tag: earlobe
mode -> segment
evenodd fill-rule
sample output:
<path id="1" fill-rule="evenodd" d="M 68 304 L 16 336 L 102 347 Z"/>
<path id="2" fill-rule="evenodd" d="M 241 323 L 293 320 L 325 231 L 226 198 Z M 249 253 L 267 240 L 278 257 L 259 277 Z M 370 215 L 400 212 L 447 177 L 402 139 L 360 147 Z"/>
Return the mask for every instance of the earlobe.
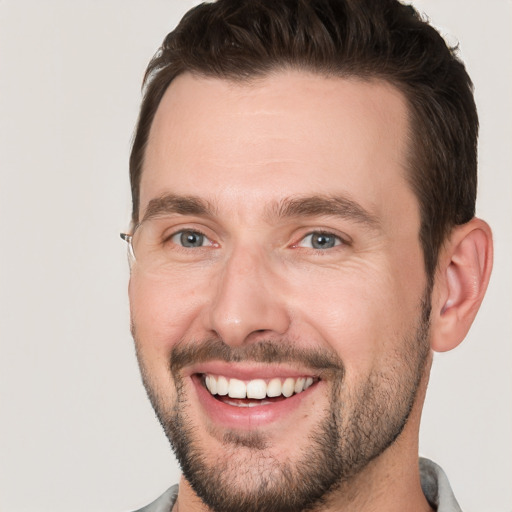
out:
<path id="1" fill-rule="evenodd" d="M 431 346 L 433 350 L 441 352 L 453 349 L 463 340 L 469 330 L 483 299 L 489 280 L 492 267 L 493 249 L 491 230 L 487 223 L 479 219 L 475 218 L 463 225 L 455 227 L 440 253 L 434 286 L 431 322 Z"/>

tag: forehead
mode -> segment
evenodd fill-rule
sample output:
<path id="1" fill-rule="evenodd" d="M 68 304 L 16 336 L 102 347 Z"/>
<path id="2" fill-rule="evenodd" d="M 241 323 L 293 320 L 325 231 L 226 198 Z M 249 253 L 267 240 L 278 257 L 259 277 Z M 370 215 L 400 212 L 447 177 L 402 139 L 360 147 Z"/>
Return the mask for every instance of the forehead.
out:
<path id="1" fill-rule="evenodd" d="M 194 76 L 187 73 L 176 78 L 165 93 L 154 119 L 148 143 L 141 182 L 141 216 L 151 199 L 167 193 L 200 196 L 221 206 L 250 209 L 285 196 L 320 194 L 326 195 L 343 194 L 361 203 L 369 210 L 378 215 L 384 212 L 402 214 L 401 206 L 407 208 L 416 203 L 405 178 L 407 160 L 408 114 L 405 98 L 398 90 L 386 82 L 327 77 L 297 71 L 278 73 L 246 83 Z"/>

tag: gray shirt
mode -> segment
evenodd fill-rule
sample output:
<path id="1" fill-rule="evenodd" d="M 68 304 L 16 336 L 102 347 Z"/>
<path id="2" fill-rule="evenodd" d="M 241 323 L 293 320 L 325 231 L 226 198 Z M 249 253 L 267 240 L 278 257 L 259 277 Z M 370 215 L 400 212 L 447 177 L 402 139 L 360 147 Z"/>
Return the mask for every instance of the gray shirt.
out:
<path id="1" fill-rule="evenodd" d="M 440 466 L 429 460 L 424 458 L 420 458 L 419 463 L 420 474 L 422 490 L 430 505 L 438 512 L 462 512 L 455 498 L 446 475 Z M 178 492 L 178 485 L 174 485 L 153 502 L 135 512 L 170 512 L 177 498 Z"/>

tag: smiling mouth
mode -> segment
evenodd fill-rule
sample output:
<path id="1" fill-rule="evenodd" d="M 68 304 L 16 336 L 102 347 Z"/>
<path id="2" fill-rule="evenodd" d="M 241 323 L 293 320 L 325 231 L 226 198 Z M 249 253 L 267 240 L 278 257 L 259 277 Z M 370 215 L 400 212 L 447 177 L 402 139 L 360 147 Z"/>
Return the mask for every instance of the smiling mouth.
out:
<path id="1" fill-rule="evenodd" d="M 308 377 L 260 379 L 255 379 L 247 381 L 209 374 L 202 374 L 202 381 L 204 386 L 212 396 L 226 404 L 238 407 L 251 407 L 267 405 L 284 400 L 294 395 L 299 394 L 307 390 L 319 380 L 318 378 L 309 376 Z"/>

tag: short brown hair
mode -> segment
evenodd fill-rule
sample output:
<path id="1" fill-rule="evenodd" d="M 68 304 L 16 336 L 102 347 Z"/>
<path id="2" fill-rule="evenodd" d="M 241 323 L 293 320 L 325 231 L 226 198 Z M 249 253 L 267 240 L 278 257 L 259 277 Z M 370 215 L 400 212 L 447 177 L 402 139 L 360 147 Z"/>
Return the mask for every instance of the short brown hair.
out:
<path id="1" fill-rule="evenodd" d="M 138 223 L 140 183 L 145 151 L 152 122 L 163 95 L 174 78 L 187 71 L 203 76 L 238 81 L 264 76 L 272 71 L 287 68 L 301 69 L 329 76 L 354 77 L 385 80 L 398 88 L 406 97 L 410 109 L 409 182 L 419 201 L 421 216 L 420 239 L 423 249 L 426 272 L 431 286 L 441 245 L 453 226 L 469 221 L 475 213 L 478 121 L 471 81 L 454 48 L 449 48 L 439 33 L 423 20 L 414 8 L 394 0 L 219 0 L 213 3 L 204 3 L 190 10 L 183 18 L 175 30 L 168 34 L 161 47 L 148 66 L 144 79 L 144 94 L 130 159 L 130 174 L 133 206 L 132 221 Z"/>

